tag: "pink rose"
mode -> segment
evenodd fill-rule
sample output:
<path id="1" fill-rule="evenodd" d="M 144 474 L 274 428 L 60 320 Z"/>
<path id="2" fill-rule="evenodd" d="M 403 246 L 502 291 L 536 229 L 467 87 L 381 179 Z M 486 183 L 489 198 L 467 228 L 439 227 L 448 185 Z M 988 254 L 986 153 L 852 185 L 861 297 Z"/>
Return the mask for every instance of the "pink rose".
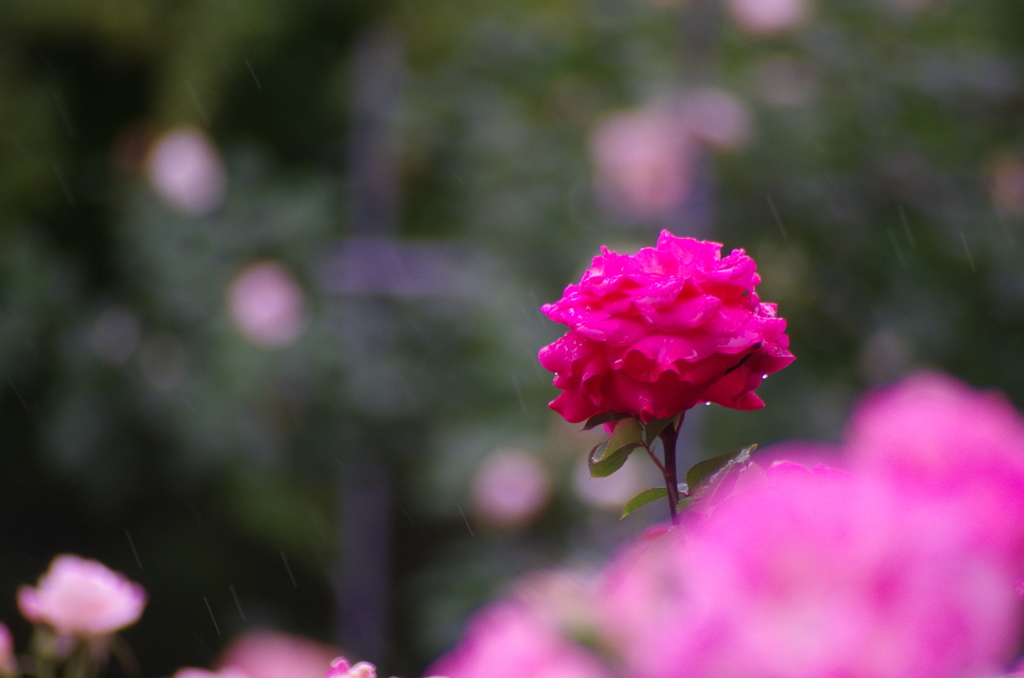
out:
<path id="1" fill-rule="evenodd" d="M 871 478 L 839 473 L 783 472 L 720 505 L 710 519 L 686 533 L 635 547 L 612 568 L 604 599 L 605 625 L 623 658 L 630 678 L 815 678 L 847 676 L 861 678 L 953 678 L 993 675 L 1015 652 L 1021 607 L 1008 572 L 992 554 L 968 548 L 969 518 L 932 514 L 926 507 Z"/>
<path id="2" fill-rule="evenodd" d="M 375 665 L 366 662 L 360 662 L 352 666 L 345 657 L 337 657 L 332 662 L 324 678 L 377 678 Z"/>
<path id="3" fill-rule="evenodd" d="M 676 415 L 705 400 L 743 411 L 764 407 L 754 392 L 765 375 L 780 370 L 795 359 L 789 351 L 784 319 L 776 317 L 776 305 L 761 302 L 753 290 L 760 281 L 754 261 L 740 249 L 721 259 L 721 244 L 677 237 L 663 230 L 656 248 L 645 248 L 630 257 L 603 248 L 578 284 L 568 286 L 561 300 L 541 307 L 548 317 L 571 328 L 565 336 L 540 350 L 540 363 L 555 374 L 554 385 L 564 391 L 549 405 L 571 423 L 610 411 L 649 420 Z"/>
<path id="4" fill-rule="evenodd" d="M 304 638 L 274 631 L 256 631 L 245 634 L 234 640 L 224 653 L 219 663 L 220 668 L 230 668 L 240 671 L 250 678 L 323 678 L 324 668 L 337 653 L 332 647 Z"/>
<path id="5" fill-rule="evenodd" d="M 563 637 L 548 621 L 522 604 L 502 602 L 485 609 L 473 619 L 460 645 L 439 660 L 428 672 L 453 678 L 607 678 L 608 674 L 592 655 Z"/>
<path id="6" fill-rule="evenodd" d="M 104 636 L 134 623 L 139 618 L 146 603 L 146 594 L 141 586 L 110 570 L 97 561 L 85 559 L 74 555 L 61 555 L 54 559 L 49 569 L 40 579 L 37 587 L 22 586 L 17 592 L 17 602 L 24 617 L 30 621 L 50 625 L 59 635 L 85 637 Z"/>
<path id="7" fill-rule="evenodd" d="M 996 392 L 977 391 L 946 375 L 924 372 L 913 375 L 896 386 L 870 394 L 857 408 L 847 432 L 847 445 L 860 469 L 896 486 L 900 492 L 928 503 L 935 515 L 969 516 L 973 548 L 995 550 L 1007 556 L 1020 577 L 1024 575 L 1024 477 L 1024 421 L 1005 397 Z"/>

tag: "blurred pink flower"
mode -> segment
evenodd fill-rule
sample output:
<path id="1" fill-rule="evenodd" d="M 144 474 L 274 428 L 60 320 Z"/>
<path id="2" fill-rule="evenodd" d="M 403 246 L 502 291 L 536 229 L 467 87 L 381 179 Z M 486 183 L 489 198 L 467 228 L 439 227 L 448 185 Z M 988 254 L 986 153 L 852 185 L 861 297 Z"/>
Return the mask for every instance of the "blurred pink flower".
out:
<path id="1" fill-rule="evenodd" d="M 560 631 L 566 637 L 593 637 L 596 630 L 594 600 L 598 580 L 596 574 L 587 570 L 563 568 L 562 569 L 536 570 L 527 573 L 514 582 L 509 592 L 508 599 L 512 604 L 519 606 L 543 625 Z"/>
<path id="2" fill-rule="evenodd" d="M 14 645 L 12 637 L 8 627 L 4 624 L 0 622 L 0 676 L 9 676 L 17 673 L 17 662 L 14 653 Z"/>
<path id="3" fill-rule="evenodd" d="M 765 35 L 777 33 L 791 28 L 801 23 L 806 19 L 809 12 L 809 0 L 729 0 L 728 9 L 733 18 L 741 28 L 752 34 Z"/>
<path id="4" fill-rule="evenodd" d="M 672 98 L 609 116 L 593 130 L 590 148 L 596 172 L 596 188 L 600 196 L 612 208 L 643 219 L 662 218 L 684 203 L 690 194 L 696 165 L 705 149 L 730 150 L 739 146 L 749 137 L 750 117 L 743 105 L 733 96 L 718 88 L 705 87 L 686 92 Z"/>
<path id="5" fill-rule="evenodd" d="M 735 97 L 723 90 L 711 87 L 706 87 L 687 92 L 678 102 L 679 114 L 688 132 L 710 148 L 723 151 L 736 149 L 746 141 L 750 133 L 750 117 L 746 109 Z"/>
<path id="6" fill-rule="evenodd" d="M 682 203 L 690 193 L 695 161 L 698 151 L 695 141 L 688 133 L 678 116 L 668 109 L 653 107 L 612 115 L 596 128 L 591 139 L 591 151 L 597 171 L 597 187 L 602 196 L 614 206 L 643 218 L 655 218 L 663 216 Z"/>
<path id="7" fill-rule="evenodd" d="M 326 673 L 325 678 L 376 678 L 376 667 L 372 664 L 366 662 L 362 662 L 352 665 L 343 657 L 337 657 L 330 663 L 330 667 Z"/>
<path id="8" fill-rule="evenodd" d="M 60 635 L 83 637 L 94 637 L 107 635 L 137 621 L 146 603 L 146 594 L 141 586 L 110 570 L 97 561 L 85 559 L 74 555 L 61 555 L 54 559 L 49 569 L 40 579 L 37 588 L 22 586 L 16 595 L 21 613 L 30 621 L 49 625 Z"/>
<path id="9" fill-rule="evenodd" d="M 539 350 L 541 366 L 555 373 L 554 385 L 564 391 L 549 405 L 571 423 L 608 412 L 617 412 L 647 421 L 676 415 L 705 400 L 740 410 L 758 409 L 765 404 L 754 392 L 765 375 L 782 369 L 795 358 L 787 349 L 786 320 L 777 317 L 775 304 L 761 302 L 754 290 L 759 281 L 754 260 L 738 249 L 722 259 L 721 244 L 677 237 L 663 230 L 655 248 L 643 248 L 635 255 L 620 255 L 604 247 L 578 284 L 568 286 L 559 302 L 544 305 L 541 310 L 551 319 L 571 328 L 561 339 Z"/>
<path id="10" fill-rule="evenodd" d="M 534 614 L 526 606 L 504 601 L 484 609 L 474 617 L 459 646 L 439 660 L 428 672 L 453 678 L 605 678 L 609 675 L 596 659 L 580 647 L 566 639 L 541 616 Z"/>
<path id="11" fill-rule="evenodd" d="M 946 375 L 925 372 L 914 375 L 894 387 L 874 392 L 859 405 L 850 421 L 847 444 L 860 471 L 883 478 L 901 493 L 928 504 L 929 510 L 937 515 L 964 516 L 970 519 L 963 527 L 974 541 L 973 547 L 999 551 L 1012 559 L 1012 566 L 1024 577 L 1024 520 L 1006 516 L 1024 516 L 1024 422 L 1009 401 L 999 393 L 976 391 Z"/>
<path id="12" fill-rule="evenodd" d="M 223 202 L 226 179 L 224 168 L 215 146 L 202 131 L 192 128 L 179 128 L 168 132 L 159 138 L 151 148 L 147 161 L 147 174 L 153 190 L 171 207 L 183 213 L 193 216 L 205 215 L 217 208 Z"/>
<path id="13" fill-rule="evenodd" d="M 521 450 L 506 448 L 494 452 L 483 460 L 472 482 L 471 491 L 476 511 L 484 521 L 497 526 L 511 527 L 525 524 L 542 509 L 548 498 L 550 483 L 549 471 L 535 456 Z"/>
<path id="14" fill-rule="evenodd" d="M 306 322 L 305 307 L 301 290 L 292 275 L 276 262 L 263 262 L 245 269 L 232 281 L 229 292 L 229 305 L 232 318 L 237 328 L 249 341 L 266 348 L 279 348 L 295 342 L 305 330 Z"/>
<path id="15" fill-rule="evenodd" d="M 322 678 L 325 667 L 337 653 L 331 646 L 300 637 L 273 631 L 258 631 L 244 634 L 233 641 L 223 654 L 219 664 L 222 669 L 234 669 L 243 673 L 249 678 Z"/>
<path id="16" fill-rule="evenodd" d="M 893 488 L 847 474 L 785 472 L 723 503 L 711 518 L 682 538 L 675 538 L 632 558 L 632 568 L 613 570 L 607 609 L 613 625 L 627 623 L 615 617 L 630 610 L 630 642 L 621 650 L 631 673 L 638 678 L 733 678 L 821 678 L 825 676 L 855 676 L 859 678 L 956 678 L 994 674 L 1014 651 L 1020 608 L 1010 576 L 997 560 L 968 548 L 962 537 L 970 520 L 931 514 L 903 498 Z"/>
<path id="17" fill-rule="evenodd" d="M 678 615 L 685 613 L 681 607 L 684 600 L 683 584 L 676 551 L 686 529 L 660 525 L 649 529 L 635 542 L 626 546 L 605 570 L 601 591 L 597 597 L 598 623 L 603 637 L 610 648 L 632 665 L 637 663 L 636 650 L 647 645 L 650 633 L 661 633 L 658 627 L 678 624 Z"/>

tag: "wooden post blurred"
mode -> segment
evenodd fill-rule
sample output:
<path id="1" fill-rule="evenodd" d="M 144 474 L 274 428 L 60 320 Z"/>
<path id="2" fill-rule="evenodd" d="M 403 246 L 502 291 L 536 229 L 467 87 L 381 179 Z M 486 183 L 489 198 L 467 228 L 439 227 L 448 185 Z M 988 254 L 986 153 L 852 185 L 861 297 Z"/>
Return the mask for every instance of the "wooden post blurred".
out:
<path id="1" fill-rule="evenodd" d="M 390 576 L 391 506 L 391 479 L 385 450 L 377 449 L 373 440 L 362 430 L 343 437 L 357 441 L 357 449 L 338 451 L 344 458 L 339 480 L 339 565 L 336 577 L 337 604 L 336 625 L 338 642 L 354 661 L 384 662 L 387 643 Z M 352 117 L 349 140 L 350 232 L 353 237 L 391 239 L 397 236 L 399 203 L 398 162 L 400 139 L 397 120 L 401 105 L 401 84 L 403 69 L 402 37 L 394 27 L 384 24 L 370 27 L 354 44 L 351 99 Z M 381 299 L 355 299 L 346 300 L 346 333 L 359 333 L 352 345 L 363 345 L 368 331 L 378 340 L 381 332 L 387 333 L 391 322 L 374 322 L 372 328 L 363 323 L 391 311 Z"/>

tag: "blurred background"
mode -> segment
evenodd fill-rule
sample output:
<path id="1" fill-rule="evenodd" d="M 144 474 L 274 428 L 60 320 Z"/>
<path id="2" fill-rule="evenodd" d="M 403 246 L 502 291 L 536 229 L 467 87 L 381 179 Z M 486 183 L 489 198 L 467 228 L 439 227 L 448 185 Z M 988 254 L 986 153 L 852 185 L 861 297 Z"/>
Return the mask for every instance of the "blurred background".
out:
<path id="1" fill-rule="evenodd" d="M 167 676 L 179 665 L 211 666 L 230 639 L 245 631 L 276 629 L 334 644 L 397 675 L 413 676 L 456 639 L 469 613 L 528 569 L 564 563 L 583 569 L 665 514 L 659 503 L 618 521 L 622 503 L 658 480 L 639 462 L 606 480 L 586 480 L 585 452 L 600 439 L 563 423 L 545 407 L 555 394 L 535 352 L 563 332 L 537 311 L 577 278 L 602 243 L 623 252 L 654 244 L 660 228 L 747 249 L 759 263 L 762 299 L 779 302 L 798 360 L 759 389 L 768 407 L 752 414 L 703 407 L 688 416 L 681 454 L 688 460 L 792 437 L 836 439 L 857 395 L 919 367 L 939 368 L 1024 400 L 1024 4 L 1005 0 L 545 0 L 341 2 L 314 0 L 4 0 L 0 9 L 0 613 L 23 645 L 30 630 L 13 603 L 15 586 L 34 582 L 57 552 L 95 557 L 146 586 L 151 602 L 140 624 L 126 633 L 146 676 Z"/>

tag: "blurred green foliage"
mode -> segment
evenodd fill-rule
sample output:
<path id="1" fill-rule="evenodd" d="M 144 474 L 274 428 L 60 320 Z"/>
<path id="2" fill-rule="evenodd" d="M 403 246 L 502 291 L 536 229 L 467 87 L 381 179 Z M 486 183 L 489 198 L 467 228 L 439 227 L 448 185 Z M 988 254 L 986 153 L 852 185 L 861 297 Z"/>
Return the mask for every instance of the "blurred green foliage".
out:
<path id="1" fill-rule="evenodd" d="M 751 34 L 725 5 L 705 0 L 336 3 L 319 0 L 8 0 L 0 5 L 0 470 L 2 615 L 20 635 L 12 588 L 35 579 L 55 553 L 72 551 L 101 559 L 146 585 L 153 599 L 141 625 L 129 633 L 147 675 L 168 675 L 180 664 L 207 665 L 231 633 L 262 624 L 331 640 L 337 617 L 338 563 L 344 560 L 344 478 L 362 456 L 381 461 L 391 481 L 388 657 L 368 657 L 409 676 L 454 639 L 467 613 L 527 567 L 596 556 L 659 516 L 651 506 L 619 524 L 616 510 L 589 509 L 573 492 L 573 477 L 589 442 L 561 426 L 544 406 L 554 393 L 534 353 L 561 333 L 536 310 L 578 275 L 600 242 L 624 249 L 652 244 L 662 226 L 745 248 L 760 262 L 762 299 L 778 302 L 799 361 L 761 387 L 768 407 L 754 414 L 703 408 L 688 418 L 690 459 L 791 437 L 835 438 L 856 395 L 918 367 L 941 368 L 1024 401 L 1024 267 L 1020 250 L 1024 215 L 1024 8 L 1001 0 L 815 0 L 804 22 L 770 34 Z M 733 151 L 700 155 L 711 181 L 694 184 L 691 200 L 711 203 L 710 221 L 628 217 L 604 207 L 594 189 L 589 137 L 607 115 L 678 95 L 700 84 L 734 96 L 753 121 L 748 141 Z M 338 286 L 347 245 L 371 234 L 352 217 L 360 186 L 351 151 L 361 140 L 355 93 L 361 46 L 383 26 L 401 47 L 399 107 L 382 113 L 395 148 L 397 227 L 382 232 L 398 256 L 428 259 L 455 281 L 432 292 Z M 204 129 L 223 156 L 228 182 L 224 204 L 205 216 L 182 215 L 160 200 L 146 183 L 146 149 L 160 134 L 183 125 Z M 298 342 L 276 350 L 254 346 L 233 325 L 227 302 L 229 285 L 247 265 L 276 260 L 296 278 L 304 294 L 309 323 Z M 542 516 L 515 528 L 488 527 L 474 512 L 469 488 L 479 463 L 494 450 L 513 447 L 535 455 L 551 473 L 554 491 Z M 96 349 L 100 322 L 112 313 L 138 327 L 139 345 L 113 362 Z M 173 371 L 155 382 L 146 356 Z"/>

